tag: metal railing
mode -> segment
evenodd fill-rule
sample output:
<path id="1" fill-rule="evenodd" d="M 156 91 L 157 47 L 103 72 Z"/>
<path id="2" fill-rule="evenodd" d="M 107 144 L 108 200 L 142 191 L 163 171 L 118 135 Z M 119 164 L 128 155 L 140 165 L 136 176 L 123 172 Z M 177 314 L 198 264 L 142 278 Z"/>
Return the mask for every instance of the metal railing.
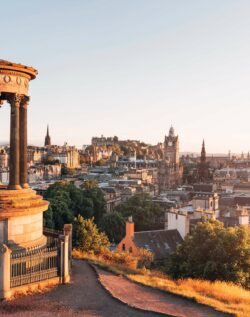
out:
<path id="1" fill-rule="evenodd" d="M 58 245 L 59 241 L 59 236 L 64 234 L 65 233 L 61 230 L 57 230 L 49 228 L 44 227 L 43 229 L 43 233 L 47 238 L 47 246 L 51 247 L 56 246 Z"/>
<path id="2" fill-rule="evenodd" d="M 47 248 L 31 250 L 23 252 L 17 252 L 11 254 L 10 263 L 10 287 L 13 288 L 19 286 L 53 278 L 59 276 L 60 272 L 59 273 L 60 257 L 58 247 L 47 247 Z"/>

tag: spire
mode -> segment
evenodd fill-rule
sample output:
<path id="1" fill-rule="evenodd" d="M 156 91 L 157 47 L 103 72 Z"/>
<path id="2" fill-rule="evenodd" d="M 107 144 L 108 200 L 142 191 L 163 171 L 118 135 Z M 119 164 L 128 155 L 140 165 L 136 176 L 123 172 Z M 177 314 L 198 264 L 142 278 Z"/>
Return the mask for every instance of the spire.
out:
<path id="1" fill-rule="evenodd" d="M 47 125 L 47 133 L 45 139 L 45 146 L 50 146 L 51 144 L 51 139 L 49 133 L 49 125 Z"/>
<path id="2" fill-rule="evenodd" d="M 201 158 L 201 162 L 205 162 L 206 160 L 206 154 L 205 145 L 204 138 L 202 143 Z"/>
<path id="3" fill-rule="evenodd" d="M 173 126 L 171 125 L 169 132 L 169 136 L 174 136 L 175 135 Z"/>

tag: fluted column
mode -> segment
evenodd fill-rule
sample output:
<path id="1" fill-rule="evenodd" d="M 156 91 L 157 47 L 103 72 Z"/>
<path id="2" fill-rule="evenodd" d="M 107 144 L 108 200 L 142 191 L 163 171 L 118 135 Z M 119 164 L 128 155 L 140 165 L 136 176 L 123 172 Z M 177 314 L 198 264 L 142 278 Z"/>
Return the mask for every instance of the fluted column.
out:
<path id="1" fill-rule="evenodd" d="M 23 188 L 27 188 L 29 187 L 28 183 L 28 179 L 27 158 L 27 110 L 29 101 L 29 97 L 25 96 L 24 96 L 20 104 L 20 121 L 19 125 L 20 131 L 20 183 L 22 187 Z"/>
<path id="2" fill-rule="evenodd" d="M 21 96 L 17 94 L 11 94 L 9 100 L 11 107 L 11 111 L 10 134 L 10 174 L 9 189 L 21 189 L 20 182 L 20 146 L 19 123 L 19 115 Z"/>

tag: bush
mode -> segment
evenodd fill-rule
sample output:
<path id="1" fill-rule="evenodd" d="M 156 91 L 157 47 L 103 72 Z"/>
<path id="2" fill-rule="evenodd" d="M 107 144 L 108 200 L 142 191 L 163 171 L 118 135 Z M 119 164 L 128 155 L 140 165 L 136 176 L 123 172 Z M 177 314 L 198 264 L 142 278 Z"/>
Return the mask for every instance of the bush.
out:
<path id="1" fill-rule="evenodd" d="M 82 216 L 78 215 L 75 219 L 73 225 L 73 243 L 76 248 L 82 251 L 88 252 L 90 251 L 94 251 L 94 252 L 99 250 L 102 248 L 108 248 L 110 244 L 109 245 L 109 241 L 107 237 L 103 232 L 99 232 L 98 228 L 94 222 L 94 218 L 88 219 L 84 219 Z"/>

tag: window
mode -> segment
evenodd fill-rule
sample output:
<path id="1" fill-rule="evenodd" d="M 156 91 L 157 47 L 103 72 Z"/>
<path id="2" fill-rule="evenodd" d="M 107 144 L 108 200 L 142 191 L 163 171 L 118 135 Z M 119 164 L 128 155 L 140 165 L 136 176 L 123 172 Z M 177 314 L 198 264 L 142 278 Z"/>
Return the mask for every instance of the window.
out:
<path id="1" fill-rule="evenodd" d="M 125 251 L 126 249 L 124 242 L 122 245 L 122 251 Z"/>
<path id="2" fill-rule="evenodd" d="M 132 253 L 132 247 L 129 247 L 129 252 Z"/>

